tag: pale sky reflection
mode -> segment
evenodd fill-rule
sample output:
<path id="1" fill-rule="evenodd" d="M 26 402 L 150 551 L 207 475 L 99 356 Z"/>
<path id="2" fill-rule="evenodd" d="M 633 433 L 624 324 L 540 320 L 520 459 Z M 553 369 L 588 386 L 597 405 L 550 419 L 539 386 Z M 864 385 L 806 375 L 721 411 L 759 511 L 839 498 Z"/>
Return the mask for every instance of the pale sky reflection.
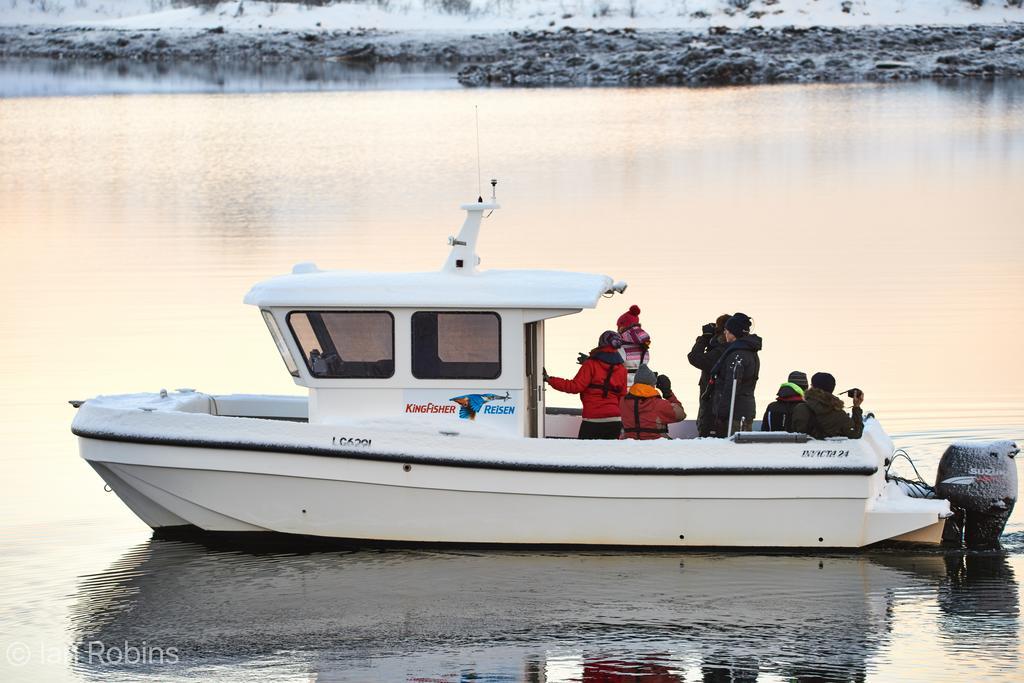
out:
<path id="1" fill-rule="evenodd" d="M 0 270 L 0 360 L 7 470 L 0 504 L 9 543 L 18 548 L 57 524 L 118 530 L 100 546 L 79 539 L 77 564 L 64 555 L 5 556 L 14 582 L 32 574 L 52 596 L 67 596 L 79 571 L 102 571 L 111 550 L 146 533 L 76 457 L 67 398 L 188 386 L 211 392 L 295 393 L 257 311 L 240 303 L 250 284 L 308 259 L 330 268 L 425 270 L 439 268 L 462 217 L 456 206 L 477 194 L 472 106 L 480 105 L 484 182 L 497 175 L 503 209 L 485 223 L 481 246 L 485 267 L 600 271 L 631 282 L 627 294 L 548 325 L 548 371 L 572 374 L 576 357 L 633 302 L 641 306 L 656 369 L 671 375 L 686 407 L 695 414 L 697 373 L 684 358 L 701 325 L 723 312 L 745 311 L 765 341 L 757 403 L 763 408 L 791 369 L 832 371 L 841 385 L 865 388 L 868 408 L 922 454 L 927 473 L 946 444 L 964 434 L 1024 438 L 1024 366 L 1014 345 L 1024 332 L 1024 278 L 1018 263 L 1024 242 L 1024 87 L 1019 83 L 923 84 L 704 89 L 380 92 L 273 95 L 44 98 L 0 101 L 0 221 L 5 267 Z M 975 677 L 980 671 L 941 654 L 949 643 L 927 597 L 895 606 L 893 642 L 913 641 L 913 647 L 890 648 L 870 672 L 883 680 L 943 658 L 943 678 Z M 551 404 L 573 405 L 573 399 L 549 393 Z M 45 575 L 48 557 L 64 569 Z M 1005 674 L 996 662 L 986 674 Z"/>

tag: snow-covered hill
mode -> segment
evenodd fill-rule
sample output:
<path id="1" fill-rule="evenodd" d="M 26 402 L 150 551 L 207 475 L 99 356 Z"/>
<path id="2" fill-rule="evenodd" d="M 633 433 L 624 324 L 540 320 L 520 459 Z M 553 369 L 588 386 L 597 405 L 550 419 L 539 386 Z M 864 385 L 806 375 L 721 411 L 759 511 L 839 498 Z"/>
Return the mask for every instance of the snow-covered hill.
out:
<path id="1" fill-rule="evenodd" d="M 319 6 L 299 3 L 244 0 L 216 3 L 198 3 L 185 0 L 0 0 L 0 25 L 78 25 L 87 24 L 129 28 L 206 28 L 220 26 L 234 30 L 310 29 L 317 27 L 329 30 L 361 27 L 378 29 L 444 31 L 460 30 L 479 31 L 570 26 L 577 27 L 621 27 L 704 30 L 711 26 L 855 26 L 870 25 L 985 24 L 1024 21 L 1024 11 L 1015 0 L 985 0 L 980 7 L 967 0 L 356 0 Z"/>

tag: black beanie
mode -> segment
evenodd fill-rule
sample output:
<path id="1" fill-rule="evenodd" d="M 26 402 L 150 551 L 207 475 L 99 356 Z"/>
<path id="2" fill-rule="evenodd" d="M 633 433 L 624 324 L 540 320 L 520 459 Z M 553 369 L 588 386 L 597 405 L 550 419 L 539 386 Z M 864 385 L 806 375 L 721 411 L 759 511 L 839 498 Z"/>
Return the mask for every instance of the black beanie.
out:
<path id="1" fill-rule="evenodd" d="M 752 321 L 746 314 L 737 312 L 726 321 L 725 325 L 725 329 L 732 333 L 734 336 L 739 337 L 749 334 Z"/>
<path id="2" fill-rule="evenodd" d="M 811 379 L 811 386 L 825 391 L 831 394 L 834 390 L 836 385 L 836 380 L 830 373 L 818 372 L 813 375 Z"/>

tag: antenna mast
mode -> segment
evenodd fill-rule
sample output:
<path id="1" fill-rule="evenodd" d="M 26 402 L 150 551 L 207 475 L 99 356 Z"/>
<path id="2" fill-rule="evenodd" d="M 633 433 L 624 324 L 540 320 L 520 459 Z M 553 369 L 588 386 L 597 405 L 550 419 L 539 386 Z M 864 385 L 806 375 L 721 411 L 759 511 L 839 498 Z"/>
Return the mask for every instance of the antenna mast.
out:
<path id="1" fill-rule="evenodd" d="M 478 174 L 478 203 L 482 203 L 482 175 L 481 170 L 480 147 L 479 124 L 479 116 L 478 105 L 474 105 L 476 130 L 476 145 Z"/>

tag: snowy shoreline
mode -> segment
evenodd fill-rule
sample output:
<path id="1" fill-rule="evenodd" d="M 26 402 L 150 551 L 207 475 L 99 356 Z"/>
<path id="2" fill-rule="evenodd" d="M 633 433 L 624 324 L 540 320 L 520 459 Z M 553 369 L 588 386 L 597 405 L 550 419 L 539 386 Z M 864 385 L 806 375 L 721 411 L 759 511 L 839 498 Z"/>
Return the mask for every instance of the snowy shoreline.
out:
<path id="1" fill-rule="evenodd" d="M 458 33 L 560 29 L 567 26 L 577 30 L 628 28 L 648 31 L 661 30 L 706 32 L 716 26 L 734 29 L 797 27 L 942 26 L 1013 23 L 1024 20 L 1024 0 L 0 0 L 0 25 L 83 26 L 130 29 L 174 29 L 201 30 L 221 27 L 232 32 L 273 33 L 277 31 L 350 30 L 363 27 L 383 31 L 422 31 Z"/>
<path id="2" fill-rule="evenodd" d="M 149 65 L 263 70 L 268 65 L 305 65 L 307 70 L 347 68 L 373 72 L 382 65 L 450 72 L 465 86 L 580 86 L 715 85 L 800 82 L 840 82 L 934 78 L 1024 77 L 1024 0 L 625 0 L 312 0 L 269 2 L 256 0 L 2 0 L 11 4 L 0 16 L 0 61 L 39 60 L 59 65 Z"/>
<path id="3" fill-rule="evenodd" d="M 942 26 L 763 28 L 736 30 L 720 27 L 706 32 L 620 29 L 573 29 L 472 33 L 359 30 L 273 31 L 230 31 L 221 27 L 199 30 L 177 29 L 133 29 L 91 26 L 33 27 L 0 27 L 0 60 L 41 59 L 63 62 L 102 62 L 250 64 L 299 63 L 345 63 L 371 69 L 380 64 L 419 65 L 457 70 L 459 82 L 467 86 L 614 86 L 679 85 L 699 86 L 799 82 L 839 82 L 950 78 L 1024 77 L 1024 26 L 1024 22 L 990 25 Z"/>

